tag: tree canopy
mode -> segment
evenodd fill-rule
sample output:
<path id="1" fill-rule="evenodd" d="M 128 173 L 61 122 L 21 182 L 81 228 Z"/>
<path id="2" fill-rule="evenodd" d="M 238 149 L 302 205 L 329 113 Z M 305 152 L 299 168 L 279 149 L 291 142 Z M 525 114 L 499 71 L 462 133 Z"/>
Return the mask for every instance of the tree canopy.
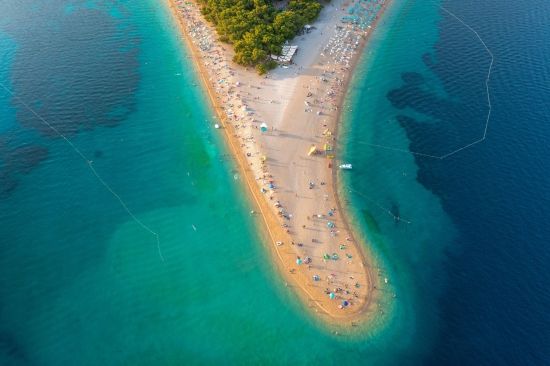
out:
<path id="1" fill-rule="evenodd" d="M 199 0 L 202 12 L 206 19 L 214 24 L 221 41 L 233 44 L 235 52 L 234 61 L 244 66 L 254 66 L 262 73 L 274 67 L 275 63 L 270 58 L 270 54 L 280 54 L 282 46 L 286 40 L 292 39 L 305 25 L 316 19 L 323 6 L 316 0 L 291 0 L 284 10 L 277 10 L 274 6 L 272 0 Z"/>

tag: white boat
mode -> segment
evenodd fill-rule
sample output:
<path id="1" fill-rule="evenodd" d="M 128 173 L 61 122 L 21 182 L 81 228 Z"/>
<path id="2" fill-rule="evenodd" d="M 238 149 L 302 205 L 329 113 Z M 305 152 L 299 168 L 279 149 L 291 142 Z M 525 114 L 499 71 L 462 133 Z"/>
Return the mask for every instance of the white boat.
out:
<path id="1" fill-rule="evenodd" d="M 351 170 L 352 168 L 352 164 L 343 164 L 339 165 L 339 168 L 342 169 L 347 170 Z"/>

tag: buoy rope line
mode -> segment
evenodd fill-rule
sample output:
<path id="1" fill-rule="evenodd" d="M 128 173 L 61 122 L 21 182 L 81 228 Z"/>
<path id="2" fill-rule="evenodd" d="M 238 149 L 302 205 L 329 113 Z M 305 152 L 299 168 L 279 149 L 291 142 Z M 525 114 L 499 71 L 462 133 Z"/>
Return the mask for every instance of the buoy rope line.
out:
<path id="1" fill-rule="evenodd" d="M 396 215 L 392 210 L 385 207 L 380 204 L 374 200 L 370 198 L 364 194 L 356 190 L 352 189 L 348 189 L 348 192 L 353 194 L 353 193 L 358 195 L 365 199 L 376 206 L 378 208 L 389 215 L 397 222 L 402 222 L 408 224 L 412 224 L 412 221 L 408 220 L 404 218 L 399 215 Z"/>
<path id="2" fill-rule="evenodd" d="M 87 158 L 87 157 L 77 146 L 62 133 L 38 113 L 17 95 L 3 84 L 0 82 L 0 86 L 15 99 L 16 99 L 29 111 L 45 125 L 57 135 L 62 138 L 67 145 L 74 150 L 74 151 L 85 163 L 95 177 L 119 203 L 124 210 L 131 218 L 135 222 L 144 230 L 153 236 L 156 241 L 158 254 L 162 262 L 166 262 L 161 250 L 159 234 L 153 230 L 139 219 L 135 215 L 130 209 L 126 203 L 114 190 L 101 176 L 97 171 L 93 165 L 93 161 Z"/>
<path id="3" fill-rule="evenodd" d="M 434 155 L 390 146 L 365 142 L 358 142 L 356 143 L 392 151 L 412 154 L 417 156 L 441 160 L 445 159 L 477 144 L 483 142 L 486 138 L 488 133 L 488 129 L 492 111 L 491 97 L 489 84 L 490 82 L 494 61 L 494 56 L 493 54 L 477 31 L 452 12 L 446 8 L 438 5 L 439 8 L 454 18 L 463 25 L 475 35 L 481 43 L 491 58 L 490 64 L 485 82 L 485 86 L 487 98 L 488 110 L 483 134 L 481 138 L 450 152 L 443 155 Z"/>

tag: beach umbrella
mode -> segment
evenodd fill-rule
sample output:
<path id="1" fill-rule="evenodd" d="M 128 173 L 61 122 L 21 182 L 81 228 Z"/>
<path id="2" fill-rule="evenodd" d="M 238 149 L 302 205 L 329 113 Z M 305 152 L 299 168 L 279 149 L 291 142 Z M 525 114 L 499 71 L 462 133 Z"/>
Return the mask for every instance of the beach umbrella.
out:
<path id="1" fill-rule="evenodd" d="M 302 263 L 302 261 L 299 257 L 296 261 L 297 266 L 298 265 L 301 265 Z"/>
<path id="2" fill-rule="evenodd" d="M 332 299 L 330 300 L 335 299 L 336 295 L 335 294 L 331 292 L 329 295 L 329 298 Z"/>
<path id="3" fill-rule="evenodd" d="M 266 123 L 265 122 L 261 124 L 260 127 L 260 131 L 262 132 L 266 132 L 268 131 L 268 127 Z"/>
<path id="4" fill-rule="evenodd" d="M 315 153 L 316 153 L 317 149 L 318 148 L 314 145 L 312 145 L 309 150 L 308 152 L 308 156 L 310 156 Z"/>

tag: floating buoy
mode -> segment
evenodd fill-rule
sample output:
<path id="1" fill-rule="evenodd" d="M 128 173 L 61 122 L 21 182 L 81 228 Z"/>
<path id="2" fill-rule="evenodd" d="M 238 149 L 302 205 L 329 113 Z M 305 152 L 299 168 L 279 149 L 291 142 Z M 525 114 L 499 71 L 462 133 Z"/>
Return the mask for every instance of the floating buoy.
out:
<path id="1" fill-rule="evenodd" d="M 219 124 L 215 124 L 214 126 L 217 130 L 218 129 L 220 128 Z"/>

